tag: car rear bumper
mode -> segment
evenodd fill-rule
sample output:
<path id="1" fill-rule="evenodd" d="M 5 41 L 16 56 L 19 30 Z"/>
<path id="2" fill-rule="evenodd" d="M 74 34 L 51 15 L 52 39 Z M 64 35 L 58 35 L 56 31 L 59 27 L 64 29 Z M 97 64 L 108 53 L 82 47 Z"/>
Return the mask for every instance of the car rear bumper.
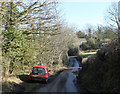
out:
<path id="1" fill-rule="evenodd" d="M 48 78 L 44 77 L 33 76 L 29 76 L 29 79 L 32 80 L 38 80 L 43 81 L 48 80 L 46 79 Z"/>

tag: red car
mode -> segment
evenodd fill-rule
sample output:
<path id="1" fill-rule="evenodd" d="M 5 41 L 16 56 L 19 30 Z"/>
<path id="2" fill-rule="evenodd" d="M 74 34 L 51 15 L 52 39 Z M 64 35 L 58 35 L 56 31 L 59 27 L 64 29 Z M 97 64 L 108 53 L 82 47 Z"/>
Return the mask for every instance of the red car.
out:
<path id="1" fill-rule="evenodd" d="M 29 79 L 32 80 L 43 81 L 47 82 L 49 77 L 49 74 L 48 67 L 45 66 L 35 65 L 32 70 L 32 71 L 29 76 Z"/>

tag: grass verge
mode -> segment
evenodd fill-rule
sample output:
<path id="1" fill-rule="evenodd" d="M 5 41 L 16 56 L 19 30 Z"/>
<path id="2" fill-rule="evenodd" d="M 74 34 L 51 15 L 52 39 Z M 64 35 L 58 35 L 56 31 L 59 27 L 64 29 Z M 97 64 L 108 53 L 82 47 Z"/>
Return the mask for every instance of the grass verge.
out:
<path id="1" fill-rule="evenodd" d="M 80 55 L 84 58 L 90 57 L 88 56 L 98 53 L 96 52 L 86 52 L 88 53 L 83 53 Z"/>

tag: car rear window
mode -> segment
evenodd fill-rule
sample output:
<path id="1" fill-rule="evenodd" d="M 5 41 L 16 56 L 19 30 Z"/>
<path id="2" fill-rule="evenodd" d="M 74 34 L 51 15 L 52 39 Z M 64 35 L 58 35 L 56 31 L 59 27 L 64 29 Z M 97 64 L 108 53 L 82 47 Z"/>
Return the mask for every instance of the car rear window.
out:
<path id="1" fill-rule="evenodd" d="M 32 72 L 32 74 L 43 75 L 45 75 L 45 70 L 46 69 L 42 68 L 33 67 Z"/>

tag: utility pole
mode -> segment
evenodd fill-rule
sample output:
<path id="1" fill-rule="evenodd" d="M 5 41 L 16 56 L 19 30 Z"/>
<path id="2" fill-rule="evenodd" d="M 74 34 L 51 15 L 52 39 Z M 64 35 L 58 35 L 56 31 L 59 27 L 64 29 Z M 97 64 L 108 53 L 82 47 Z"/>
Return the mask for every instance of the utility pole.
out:
<path id="1" fill-rule="evenodd" d="M 118 3 L 118 40 L 119 50 L 120 48 L 120 0 Z"/>

